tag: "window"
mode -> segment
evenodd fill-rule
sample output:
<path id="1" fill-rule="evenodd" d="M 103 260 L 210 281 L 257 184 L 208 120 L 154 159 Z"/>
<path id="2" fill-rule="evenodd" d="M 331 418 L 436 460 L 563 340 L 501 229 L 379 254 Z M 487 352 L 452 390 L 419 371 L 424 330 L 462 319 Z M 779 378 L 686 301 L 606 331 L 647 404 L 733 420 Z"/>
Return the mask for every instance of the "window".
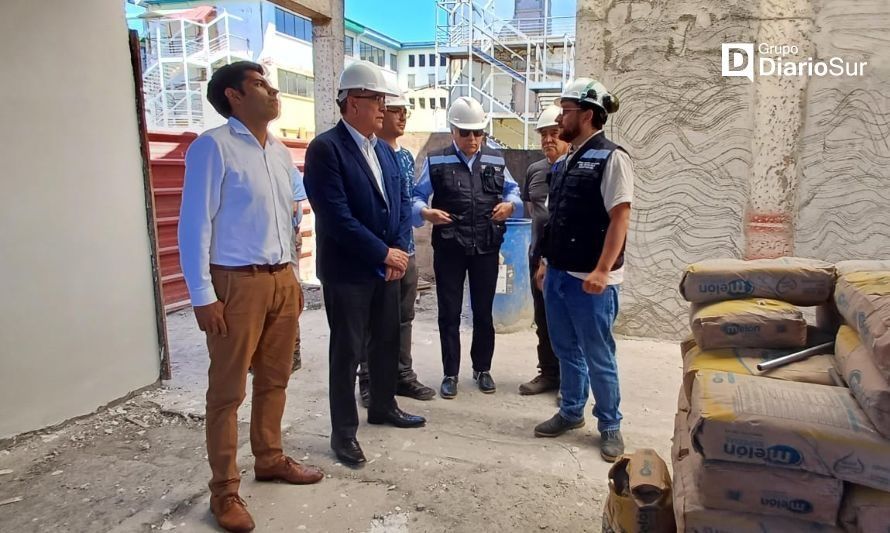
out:
<path id="1" fill-rule="evenodd" d="M 435 75 L 434 73 L 428 75 L 428 85 L 431 87 L 435 86 Z"/>
<path id="2" fill-rule="evenodd" d="M 415 107 L 415 103 L 416 103 L 414 98 L 409 98 L 409 101 L 410 105 L 412 108 Z"/>
<path id="3" fill-rule="evenodd" d="M 436 63 L 435 58 L 436 58 L 435 54 L 429 54 L 429 66 L 432 67 L 436 66 Z"/>
<path id="4" fill-rule="evenodd" d="M 354 38 L 348 35 L 344 37 L 344 54 L 347 56 L 354 56 Z"/>
<path id="5" fill-rule="evenodd" d="M 312 35 L 312 28 L 311 21 L 277 7 L 275 16 L 276 24 L 276 31 L 304 41 L 311 41 Z"/>
<path id="6" fill-rule="evenodd" d="M 396 71 L 398 70 L 397 65 L 397 56 L 394 54 L 390 54 L 390 66 L 391 70 Z"/>
<path id="7" fill-rule="evenodd" d="M 410 54 L 409 56 L 408 54 L 408 66 L 411 67 L 415 67 L 415 56 L 414 54 Z"/>
<path id="8" fill-rule="evenodd" d="M 425 62 L 426 58 L 426 55 L 422 54 L 419 54 L 418 57 L 419 61 L 419 65 L 420 67 L 424 67 L 426 66 Z"/>
<path id="9" fill-rule="evenodd" d="M 408 77 L 408 88 L 413 90 L 416 86 L 416 75 L 414 74 L 409 74 Z"/>
<path id="10" fill-rule="evenodd" d="M 314 98 L 314 82 L 313 78 L 300 74 L 281 69 L 278 69 L 278 88 L 282 93 L 295 96 L 310 98 Z"/>
<path id="11" fill-rule="evenodd" d="M 440 100 L 440 108 L 444 109 L 447 108 L 447 101 L 445 97 L 441 97 Z"/>
<path id="12" fill-rule="evenodd" d="M 440 55 L 439 60 L 439 66 L 444 67 L 446 66 L 446 56 L 444 55 Z"/>
<path id="13" fill-rule="evenodd" d="M 420 109 L 426 109 L 426 99 L 422 98 L 418 99 Z"/>
<path id="14" fill-rule="evenodd" d="M 385 67 L 385 51 L 382 49 L 361 41 L 360 42 L 360 59 L 369 61 L 381 67 Z"/>
<path id="15" fill-rule="evenodd" d="M 430 98 L 429 101 L 429 107 L 431 110 L 435 110 L 436 108 L 436 99 L 434 98 Z"/>

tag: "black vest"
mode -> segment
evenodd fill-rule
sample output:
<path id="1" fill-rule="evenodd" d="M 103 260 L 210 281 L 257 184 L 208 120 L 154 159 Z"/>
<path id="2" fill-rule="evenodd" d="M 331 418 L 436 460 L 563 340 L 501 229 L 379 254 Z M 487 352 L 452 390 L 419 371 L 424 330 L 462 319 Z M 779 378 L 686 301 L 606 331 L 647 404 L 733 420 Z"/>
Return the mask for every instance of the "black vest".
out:
<path id="1" fill-rule="evenodd" d="M 553 173 L 550 187 L 549 206 L 549 216 L 542 245 L 542 255 L 548 259 L 548 265 L 560 270 L 578 272 L 592 272 L 596 267 L 604 247 L 606 234 L 610 223 L 609 213 L 605 209 L 601 188 L 604 170 L 608 159 L 616 149 L 625 150 L 609 140 L 600 132 L 582 146 L 570 161 L 563 161 Z M 611 269 L 619 269 L 624 262 L 624 248 Z"/>
<path id="2" fill-rule="evenodd" d="M 462 248 L 467 255 L 497 252 L 502 244 L 506 227 L 504 222 L 495 222 L 491 220 L 493 208 L 502 201 L 505 178 L 505 160 L 500 152 L 483 145 L 474 160 L 471 173 L 452 144 L 442 150 L 433 152 L 428 157 L 430 178 L 433 190 L 431 207 L 448 212 L 454 222 L 450 224 L 432 226 L 432 244 L 435 249 L 444 246 Z"/>

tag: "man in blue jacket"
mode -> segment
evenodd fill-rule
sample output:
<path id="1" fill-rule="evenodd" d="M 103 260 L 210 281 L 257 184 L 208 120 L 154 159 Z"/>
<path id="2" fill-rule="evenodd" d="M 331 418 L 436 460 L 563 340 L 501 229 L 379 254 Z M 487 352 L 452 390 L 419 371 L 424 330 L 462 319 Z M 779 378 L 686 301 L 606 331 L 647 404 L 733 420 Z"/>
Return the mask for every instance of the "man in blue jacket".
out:
<path id="1" fill-rule="evenodd" d="M 393 150 L 384 142 L 378 142 L 374 132 L 381 128 L 385 109 L 385 94 L 392 94 L 377 66 L 365 61 L 355 61 L 341 74 L 337 99 L 343 119 L 334 127 L 315 138 L 308 147 L 306 157 L 305 187 L 316 217 L 317 245 L 317 272 L 321 281 L 330 334 L 329 356 L 330 370 L 331 447 L 340 461 L 350 466 L 359 466 L 366 460 L 357 440 L 358 416 L 354 394 L 357 366 L 362 354 L 366 351 L 370 375 L 371 402 L 368 411 L 368 423 L 389 424 L 398 427 L 419 427 L 425 425 L 425 418 L 408 414 L 398 408 L 395 398 L 397 381 L 400 321 L 400 298 L 399 281 L 407 271 L 410 236 L 410 197 L 401 185 L 400 172 Z"/>

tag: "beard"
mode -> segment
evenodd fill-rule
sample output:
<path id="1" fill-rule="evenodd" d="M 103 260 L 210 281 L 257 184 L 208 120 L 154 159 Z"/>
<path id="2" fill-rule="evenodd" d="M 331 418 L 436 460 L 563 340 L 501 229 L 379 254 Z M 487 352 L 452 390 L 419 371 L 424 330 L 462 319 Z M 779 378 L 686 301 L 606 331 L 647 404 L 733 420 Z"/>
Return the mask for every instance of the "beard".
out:
<path id="1" fill-rule="evenodd" d="M 559 139 L 563 141 L 571 143 L 577 136 L 579 132 L 577 127 L 573 124 L 568 124 L 564 122 L 561 127 L 559 134 Z"/>

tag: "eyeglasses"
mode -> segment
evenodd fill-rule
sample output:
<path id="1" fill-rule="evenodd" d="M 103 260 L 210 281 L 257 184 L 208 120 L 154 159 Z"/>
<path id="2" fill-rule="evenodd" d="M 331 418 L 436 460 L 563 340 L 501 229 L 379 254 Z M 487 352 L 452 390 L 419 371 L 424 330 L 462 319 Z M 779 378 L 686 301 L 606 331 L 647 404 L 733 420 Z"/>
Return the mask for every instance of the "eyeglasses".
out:
<path id="1" fill-rule="evenodd" d="M 573 108 L 561 108 L 561 112 L 564 113 L 576 111 L 584 111 L 586 110 L 580 107 L 575 107 Z"/>
<path id="2" fill-rule="evenodd" d="M 404 115 L 406 119 L 411 117 L 411 111 L 408 109 L 403 107 L 390 107 L 392 108 L 387 108 L 386 112 L 396 115 Z"/>
<path id="3" fill-rule="evenodd" d="M 458 129 L 458 132 L 461 137 L 465 138 L 472 134 L 475 137 L 481 137 L 485 135 L 485 132 L 482 130 L 472 130 Z"/>
<path id="4" fill-rule="evenodd" d="M 385 103 L 385 95 L 371 95 L 351 95 L 355 98 L 362 99 L 375 100 L 379 106 L 383 106 Z"/>

